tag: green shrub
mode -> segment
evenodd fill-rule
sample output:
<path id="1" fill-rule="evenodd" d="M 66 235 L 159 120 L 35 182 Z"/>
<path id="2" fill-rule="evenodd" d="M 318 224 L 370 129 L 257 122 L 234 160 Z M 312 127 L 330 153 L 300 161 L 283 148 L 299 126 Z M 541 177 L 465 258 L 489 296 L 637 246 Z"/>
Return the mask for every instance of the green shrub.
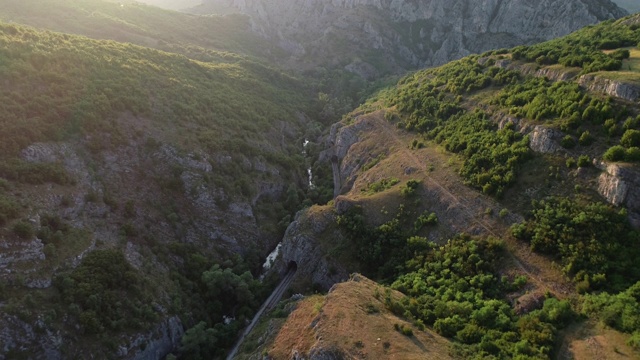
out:
<path id="1" fill-rule="evenodd" d="M 25 183 L 38 185 L 50 182 L 62 185 L 72 184 L 73 180 L 60 163 L 35 163 L 27 162 L 22 160 L 12 159 L 13 160 L 0 161 L 0 176 L 6 179 L 12 180 Z"/>
<path id="2" fill-rule="evenodd" d="M 518 275 L 514 280 L 512 286 L 516 289 L 521 289 L 527 284 L 528 280 L 527 276 L 523 275 Z"/>
<path id="3" fill-rule="evenodd" d="M 604 154 L 603 157 L 604 160 L 612 162 L 622 161 L 625 159 L 626 151 L 624 147 L 620 145 L 615 145 L 607 150 Z"/>
<path id="4" fill-rule="evenodd" d="M 4 191 L 9 190 L 11 186 L 10 185 L 10 184 L 6 179 L 0 178 L 0 193 Z"/>
<path id="5" fill-rule="evenodd" d="M 124 216 L 128 219 L 132 219 L 136 217 L 136 209 L 134 204 L 132 200 L 127 200 L 127 201 L 124 205 Z"/>
<path id="6" fill-rule="evenodd" d="M 486 331 L 486 329 L 483 329 L 476 324 L 472 323 L 467 323 L 463 329 L 457 332 L 456 337 L 462 342 L 467 344 L 479 343 Z"/>
<path id="7" fill-rule="evenodd" d="M 626 150 L 625 155 L 625 161 L 632 162 L 640 162 L 640 148 L 636 147 L 631 147 Z"/>
<path id="8" fill-rule="evenodd" d="M 43 251 L 43 252 L 47 258 L 53 258 L 57 256 L 57 250 L 55 245 L 51 243 L 44 246 Z"/>
<path id="9" fill-rule="evenodd" d="M 631 347 L 636 350 L 640 350 L 640 331 L 637 331 L 632 334 L 632 335 L 627 341 L 626 343 Z"/>
<path id="10" fill-rule="evenodd" d="M 78 267 L 68 274 L 62 274 L 55 278 L 54 285 L 60 292 L 62 300 L 67 303 L 75 305 L 80 323 L 86 333 L 98 334 L 107 331 L 120 331 L 124 329 L 139 329 L 153 323 L 157 319 L 157 315 L 147 306 L 151 301 L 143 290 L 143 279 L 133 267 L 129 264 L 121 251 L 115 250 L 95 250 L 86 255 Z"/>
<path id="11" fill-rule="evenodd" d="M 392 179 L 382 179 L 376 182 L 368 184 L 366 188 L 362 189 L 362 191 L 368 193 L 368 194 L 372 194 L 384 191 L 391 188 L 392 187 L 400 182 L 399 179 L 395 178 L 390 178 Z"/>
<path id="12" fill-rule="evenodd" d="M 409 180 L 401 190 L 401 194 L 406 197 L 410 197 L 413 196 L 420 183 L 420 181 L 419 180 L 415 180 L 411 179 L 413 180 Z"/>
<path id="13" fill-rule="evenodd" d="M 12 229 L 15 234 L 22 239 L 28 239 L 32 238 L 35 234 L 35 232 L 33 226 L 28 222 L 23 220 L 19 221 L 13 225 Z"/>
<path id="14" fill-rule="evenodd" d="M 617 49 L 608 55 L 617 60 L 624 60 L 629 58 L 630 56 L 630 51 L 627 49 Z"/>
<path id="15" fill-rule="evenodd" d="M 581 135 L 579 139 L 579 144 L 582 146 L 588 146 L 592 144 L 595 140 L 595 138 L 591 135 L 589 131 L 584 131 Z"/>
<path id="16" fill-rule="evenodd" d="M 406 326 L 403 326 L 401 330 L 401 333 L 406 336 L 408 337 L 412 337 L 413 335 L 413 331 L 410 327 Z"/>
<path id="17" fill-rule="evenodd" d="M 578 158 L 577 165 L 577 166 L 581 168 L 585 167 L 589 167 L 591 164 L 591 159 L 586 155 L 582 155 Z"/>
<path id="18" fill-rule="evenodd" d="M 630 117 L 626 119 L 623 125 L 624 130 L 636 129 L 637 128 L 639 123 L 640 123 L 640 116 L 635 118 Z"/>
<path id="19" fill-rule="evenodd" d="M 565 148 L 570 149 L 575 147 L 576 146 L 576 142 L 574 138 L 572 136 L 568 135 L 566 135 L 561 141 L 561 145 Z"/>
<path id="20" fill-rule="evenodd" d="M 379 313 L 379 309 L 374 305 L 371 303 L 367 303 L 365 306 L 365 307 L 367 314 L 374 314 Z"/>
<path id="21" fill-rule="evenodd" d="M 434 322 L 433 326 L 435 331 L 439 334 L 446 337 L 454 337 L 458 332 L 462 330 L 465 326 L 464 320 L 458 315 L 453 315 L 452 317 L 448 317 L 439 319 Z"/>
<path id="22" fill-rule="evenodd" d="M 640 255 L 640 250 L 633 245 L 640 237 L 639 233 L 633 231 L 625 213 L 602 203 L 580 203 L 568 198 L 552 198 L 535 203 L 530 218 L 523 224 L 512 227 L 512 234 L 518 238 L 530 242 L 533 250 L 560 258 L 564 266 L 563 270 L 577 281 L 586 281 L 585 285 L 605 274 L 608 280 L 605 285 L 612 288 L 618 288 L 640 279 L 640 270 L 633 265 L 634 259 Z"/>
<path id="23" fill-rule="evenodd" d="M 627 148 L 640 146 L 640 130 L 630 129 L 626 130 L 621 139 L 620 142 L 621 145 Z"/>
<path id="24" fill-rule="evenodd" d="M 585 295 L 582 305 L 582 314 L 595 317 L 600 320 L 606 325 L 627 333 L 635 333 L 640 332 L 640 282 L 634 284 L 625 290 L 617 294 L 604 293 Z"/>
<path id="25" fill-rule="evenodd" d="M 401 325 L 396 323 L 395 325 L 394 323 L 394 329 L 404 335 L 408 337 L 414 336 L 413 335 L 413 331 L 410 326 Z"/>
<path id="26" fill-rule="evenodd" d="M 570 303 L 568 301 L 564 300 L 561 301 L 555 298 L 549 298 L 545 300 L 543 307 L 541 311 L 541 315 L 544 320 L 552 324 L 557 327 L 561 328 L 568 325 L 576 317 L 576 313 L 573 310 Z"/>
<path id="27" fill-rule="evenodd" d="M 87 202 L 96 203 L 99 201 L 99 197 L 98 193 L 92 190 L 85 195 L 85 201 Z"/>
<path id="28" fill-rule="evenodd" d="M 11 199 L 7 197 L 0 195 L 0 225 L 4 225 L 7 221 L 13 219 L 17 217 L 19 213 L 19 207 L 17 203 Z"/>
<path id="29" fill-rule="evenodd" d="M 418 231 L 424 227 L 424 226 L 435 225 L 438 223 L 438 219 L 436 214 L 432 212 L 428 214 L 426 211 L 418 217 L 414 223 L 414 231 Z"/>
<path id="30" fill-rule="evenodd" d="M 124 236 L 129 237 L 133 237 L 138 236 L 138 231 L 134 225 L 130 222 L 126 222 L 128 223 L 123 224 L 120 230 L 121 234 Z"/>

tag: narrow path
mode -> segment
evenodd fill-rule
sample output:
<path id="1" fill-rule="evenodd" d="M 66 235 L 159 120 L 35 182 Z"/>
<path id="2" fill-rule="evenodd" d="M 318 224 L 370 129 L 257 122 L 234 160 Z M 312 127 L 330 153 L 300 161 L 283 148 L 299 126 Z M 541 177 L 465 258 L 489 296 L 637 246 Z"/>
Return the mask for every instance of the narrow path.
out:
<path id="1" fill-rule="evenodd" d="M 277 287 L 273 291 L 255 315 L 250 324 L 245 329 L 226 358 L 228 360 L 232 360 L 236 355 L 242 343 L 248 334 L 251 332 L 265 312 L 275 307 L 291 284 L 298 269 L 290 266 L 287 272 Z"/>

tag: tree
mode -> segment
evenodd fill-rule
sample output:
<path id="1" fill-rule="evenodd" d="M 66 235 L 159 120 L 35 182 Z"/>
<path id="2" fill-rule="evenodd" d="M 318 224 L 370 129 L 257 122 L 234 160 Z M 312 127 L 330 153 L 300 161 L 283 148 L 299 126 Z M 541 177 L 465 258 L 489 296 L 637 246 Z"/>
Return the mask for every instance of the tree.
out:
<path id="1" fill-rule="evenodd" d="M 186 331 L 181 340 L 182 344 L 179 350 L 190 358 L 196 360 L 202 360 L 215 358 L 218 341 L 218 335 L 215 329 L 211 328 L 207 328 L 207 324 L 203 321 L 197 324 L 197 325 Z"/>
<path id="2" fill-rule="evenodd" d="M 588 146 L 592 144 L 595 139 L 594 138 L 590 133 L 589 131 L 584 131 L 581 135 L 579 139 L 579 144 L 582 146 Z"/>
<path id="3" fill-rule="evenodd" d="M 621 139 L 620 142 L 621 145 L 627 148 L 640 146 L 640 132 L 639 130 L 629 129 L 630 130 L 626 130 Z"/>
<path id="4" fill-rule="evenodd" d="M 620 161 L 624 160 L 626 152 L 624 147 L 619 145 L 617 145 L 608 149 L 603 156 L 603 159 L 607 161 L 614 162 Z"/>

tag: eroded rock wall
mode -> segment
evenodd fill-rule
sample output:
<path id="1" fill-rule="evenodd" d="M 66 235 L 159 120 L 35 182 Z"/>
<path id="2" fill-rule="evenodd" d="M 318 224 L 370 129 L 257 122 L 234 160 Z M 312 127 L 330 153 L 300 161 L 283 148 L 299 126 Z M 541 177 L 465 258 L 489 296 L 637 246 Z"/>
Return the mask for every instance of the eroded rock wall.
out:
<path id="1" fill-rule="evenodd" d="M 250 16 L 254 31 L 275 42 L 292 56 L 294 66 L 337 65 L 368 78 L 375 76 L 371 64 L 378 74 L 437 65 L 474 53 L 546 40 L 567 34 L 580 28 L 607 19 L 623 17 L 627 13 L 608 0 L 501 0 L 467 1 L 430 0 L 426 1 L 398 0 L 206 0 L 205 4 L 232 9 Z M 374 51 L 377 59 L 370 57 Z"/>

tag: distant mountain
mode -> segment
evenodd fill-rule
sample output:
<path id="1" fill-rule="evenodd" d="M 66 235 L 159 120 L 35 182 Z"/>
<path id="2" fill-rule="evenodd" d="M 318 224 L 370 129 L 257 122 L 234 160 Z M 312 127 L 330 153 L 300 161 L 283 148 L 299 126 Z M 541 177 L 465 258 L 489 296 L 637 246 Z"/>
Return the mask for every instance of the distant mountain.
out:
<path id="1" fill-rule="evenodd" d="M 139 2 L 167 9 L 176 10 L 180 10 L 196 6 L 203 2 L 200 0 L 139 0 Z"/>
<path id="2" fill-rule="evenodd" d="M 613 0 L 617 5 L 627 10 L 631 13 L 635 13 L 640 11 L 640 2 L 636 0 Z"/>
<path id="3" fill-rule="evenodd" d="M 264 37 L 277 41 L 280 47 L 290 53 L 292 66 L 311 68 L 318 66 L 341 66 L 366 78 L 372 78 L 384 73 L 397 73 L 409 69 L 438 65 L 457 58 L 491 49 L 534 43 L 564 35 L 581 27 L 604 20 L 622 17 L 627 13 L 609 0 L 548 0 L 544 1 L 518 0 L 471 2 L 453 2 L 445 0 L 420 1 L 362 0 L 311 1 L 293 0 L 205 0 L 204 5 L 191 10 L 200 13 L 217 13 L 234 11 L 250 15 L 253 29 Z"/>

